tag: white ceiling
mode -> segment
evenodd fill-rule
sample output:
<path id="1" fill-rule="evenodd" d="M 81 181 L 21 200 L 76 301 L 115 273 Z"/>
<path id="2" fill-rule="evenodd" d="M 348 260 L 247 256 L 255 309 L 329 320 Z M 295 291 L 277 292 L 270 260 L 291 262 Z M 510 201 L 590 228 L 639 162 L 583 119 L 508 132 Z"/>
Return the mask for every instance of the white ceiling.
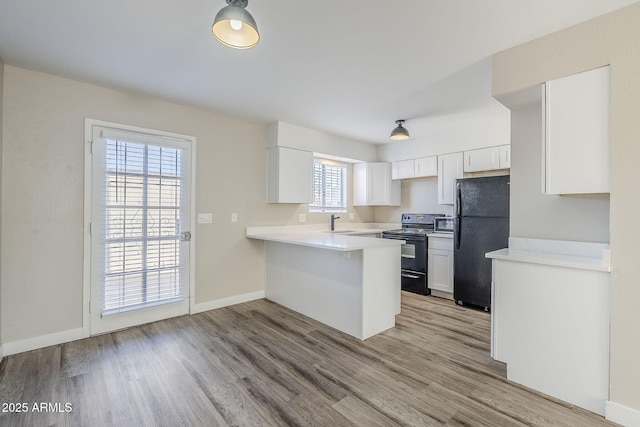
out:
<path id="1" fill-rule="evenodd" d="M 490 56 L 494 53 L 619 8 L 638 0 L 303 0 L 250 0 L 247 9 L 257 21 L 262 40 L 253 50 L 236 50 L 221 45 L 210 32 L 214 15 L 226 4 L 224 0 L 0 0 L 0 57 L 7 64 L 107 86 L 149 94 L 182 103 L 228 113 L 263 122 L 279 120 L 373 143 L 386 143 L 396 118 L 404 118 L 412 136 L 420 136 L 423 119 L 458 110 L 473 109 L 490 100 Z"/>

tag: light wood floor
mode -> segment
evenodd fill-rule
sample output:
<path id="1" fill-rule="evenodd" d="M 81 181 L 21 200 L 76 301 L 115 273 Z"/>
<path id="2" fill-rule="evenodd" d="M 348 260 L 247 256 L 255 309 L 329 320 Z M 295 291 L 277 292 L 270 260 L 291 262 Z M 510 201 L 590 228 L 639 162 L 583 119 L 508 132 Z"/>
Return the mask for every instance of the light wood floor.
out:
<path id="1" fill-rule="evenodd" d="M 264 299 L 190 316 L 185 316 L 83 340 L 6 357 L 0 366 L 0 403 L 28 403 L 28 413 L 0 413 L 0 426 L 228 426 L 298 425 L 319 426 L 394 426 L 398 425 L 435 426 L 587 426 L 612 425 L 596 415 L 506 381 L 505 367 L 489 358 L 489 314 L 459 307 L 446 300 L 403 293 L 402 310 L 395 328 L 362 342 Z M 33 403 L 52 403 L 59 412 L 32 412 Z M 71 404 L 71 412 L 64 412 L 66 402 Z"/>

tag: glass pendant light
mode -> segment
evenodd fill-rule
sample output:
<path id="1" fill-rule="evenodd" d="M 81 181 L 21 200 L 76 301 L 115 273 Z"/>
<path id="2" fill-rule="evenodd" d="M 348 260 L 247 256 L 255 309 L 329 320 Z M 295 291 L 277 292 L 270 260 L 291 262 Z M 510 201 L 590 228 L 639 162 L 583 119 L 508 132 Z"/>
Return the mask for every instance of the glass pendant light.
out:
<path id="1" fill-rule="evenodd" d="M 215 37 L 223 44 L 230 47 L 240 49 L 247 49 L 256 45 L 260 38 L 256 22 L 250 13 L 245 9 L 249 0 L 226 0 L 228 5 L 223 8 L 217 13 L 212 26 L 212 31 Z"/>
<path id="2" fill-rule="evenodd" d="M 396 120 L 397 127 L 393 129 L 390 135 L 390 139 L 393 140 L 405 140 L 409 139 L 409 133 L 407 129 L 403 127 L 403 122 L 404 124 L 405 120 Z"/>

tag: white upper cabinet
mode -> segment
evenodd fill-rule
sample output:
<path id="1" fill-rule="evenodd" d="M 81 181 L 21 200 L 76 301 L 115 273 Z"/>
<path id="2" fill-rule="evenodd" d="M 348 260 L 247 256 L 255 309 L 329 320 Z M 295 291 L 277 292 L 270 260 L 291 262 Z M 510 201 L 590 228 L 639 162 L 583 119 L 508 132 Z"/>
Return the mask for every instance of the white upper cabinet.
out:
<path id="1" fill-rule="evenodd" d="M 503 145 L 498 147 L 499 149 L 499 168 L 502 169 L 507 169 L 511 167 L 510 160 L 511 160 L 510 153 L 510 145 Z"/>
<path id="2" fill-rule="evenodd" d="M 400 206 L 400 181 L 392 181 L 391 176 L 391 164 L 384 162 L 374 162 L 372 163 L 357 163 L 353 165 L 353 202 L 354 206 L 379 206 L 383 205 Z"/>
<path id="3" fill-rule="evenodd" d="M 464 172 L 472 172 L 492 170 L 499 169 L 499 147 L 490 147 L 488 148 L 479 149 L 464 152 Z"/>
<path id="4" fill-rule="evenodd" d="M 283 147 L 272 147 L 267 149 L 268 156 L 267 199 L 267 203 L 312 203 L 312 195 L 313 153 L 305 151 Z"/>
<path id="5" fill-rule="evenodd" d="M 392 178 L 393 180 L 423 177 L 437 176 L 438 170 L 437 156 L 431 156 L 422 158 L 407 160 L 392 162 Z"/>
<path id="6" fill-rule="evenodd" d="M 414 160 L 408 160 L 392 162 L 392 180 L 412 178 L 415 177 L 415 171 Z"/>
<path id="7" fill-rule="evenodd" d="M 573 194 L 610 193 L 609 146 L 610 112 L 610 67 L 606 66 L 548 82 L 544 86 L 543 97 L 544 118 L 543 157 L 543 192 L 549 194 Z"/>
<path id="8" fill-rule="evenodd" d="M 455 198 L 455 187 L 456 179 L 462 178 L 464 174 L 463 167 L 463 152 L 458 153 L 454 153 L 438 156 L 438 203 L 441 204 L 453 205 Z"/>
<path id="9" fill-rule="evenodd" d="M 415 159 L 415 177 L 423 177 L 438 176 L 438 165 L 437 156 L 431 156 L 427 157 Z"/>
<path id="10" fill-rule="evenodd" d="M 504 145 L 502 146 L 491 147 L 467 151 L 464 152 L 464 172 L 473 172 L 486 171 L 510 168 L 510 145 Z"/>

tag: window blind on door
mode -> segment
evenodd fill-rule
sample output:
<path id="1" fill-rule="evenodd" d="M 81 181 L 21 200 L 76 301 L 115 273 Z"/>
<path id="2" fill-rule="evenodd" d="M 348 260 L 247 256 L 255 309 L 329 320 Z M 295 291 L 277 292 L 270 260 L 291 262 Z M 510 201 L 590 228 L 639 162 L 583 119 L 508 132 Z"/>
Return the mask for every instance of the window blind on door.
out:
<path id="1" fill-rule="evenodd" d="M 184 297 L 183 263 L 181 253 L 181 208 L 184 196 L 182 186 L 184 171 L 183 149 L 172 146 L 157 145 L 143 142 L 134 138 L 123 139 L 119 137 L 105 135 L 104 204 L 103 216 L 104 258 L 102 315 L 107 315 L 180 300 Z"/>

